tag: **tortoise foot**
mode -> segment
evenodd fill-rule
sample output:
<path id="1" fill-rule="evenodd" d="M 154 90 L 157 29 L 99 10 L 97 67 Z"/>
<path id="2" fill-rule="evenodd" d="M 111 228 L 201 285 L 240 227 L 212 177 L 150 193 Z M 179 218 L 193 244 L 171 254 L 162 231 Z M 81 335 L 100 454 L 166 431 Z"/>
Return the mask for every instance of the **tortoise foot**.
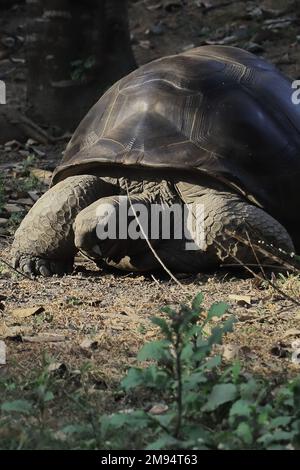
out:
<path id="1" fill-rule="evenodd" d="M 19 254 L 13 259 L 13 264 L 14 268 L 22 272 L 26 275 L 32 278 L 36 276 L 49 277 L 55 275 L 61 276 L 65 274 L 73 272 L 73 264 L 74 260 L 52 260 L 39 257 L 33 256 L 26 254 Z"/>

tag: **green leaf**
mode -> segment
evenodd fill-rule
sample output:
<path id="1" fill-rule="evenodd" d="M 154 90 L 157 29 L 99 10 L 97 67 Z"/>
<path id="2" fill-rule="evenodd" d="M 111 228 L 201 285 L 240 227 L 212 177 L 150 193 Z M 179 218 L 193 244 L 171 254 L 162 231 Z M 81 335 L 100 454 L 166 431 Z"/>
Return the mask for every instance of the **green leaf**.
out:
<path id="1" fill-rule="evenodd" d="M 208 370 L 214 369 L 216 367 L 220 365 L 222 361 L 222 357 L 219 355 L 215 355 L 207 360 L 204 365 L 205 369 Z"/>
<path id="2" fill-rule="evenodd" d="M 174 449 L 178 448 L 178 441 L 171 436 L 167 434 L 164 434 L 156 440 L 148 445 L 147 444 L 146 450 L 149 450 Z"/>
<path id="3" fill-rule="evenodd" d="M 251 413 L 251 407 L 249 403 L 247 401 L 243 400 L 237 400 L 232 406 L 230 410 L 230 416 L 233 417 L 250 417 Z"/>
<path id="4" fill-rule="evenodd" d="M 54 395 L 52 391 L 47 391 L 44 396 L 43 399 L 44 402 L 48 402 L 53 400 L 54 399 Z"/>
<path id="5" fill-rule="evenodd" d="M 176 311 L 170 307 L 169 306 L 165 306 L 160 309 L 162 313 L 165 313 L 166 314 L 171 318 L 176 315 Z"/>
<path id="6" fill-rule="evenodd" d="M 159 361 L 162 359 L 168 358 L 170 356 L 169 352 L 166 348 L 170 345 L 169 341 L 165 340 L 158 340 L 150 343 L 146 343 L 142 348 L 138 354 L 138 360 L 140 361 L 153 360 Z"/>
<path id="7" fill-rule="evenodd" d="M 254 400 L 256 396 L 260 389 L 259 384 L 254 378 L 250 378 L 246 383 L 241 384 L 240 388 L 240 392 L 241 396 L 244 400 Z"/>
<path id="8" fill-rule="evenodd" d="M 281 442 L 289 442 L 297 435 L 297 431 L 289 431 L 291 432 L 283 431 L 278 431 L 276 432 L 268 433 L 260 437 L 257 441 L 267 446 L 272 443 Z"/>
<path id="9" fill-rule="evenodd" d="M 101 432 L 104 437 L 109 433 L 114 433 L 112 432 L 118 431 L 123 428 L 129 430 L 140 430 L 145 428 L 150 425 L 150 420 L 147 414 L 142 410 L 137 410 L 124 413 L 117 413 L 110 415 L 103 415 L 100 419 Z"/>
<path id="10" fill-rule="evenodd" d="M 208 337 L 208 341 L 210 348 L 210 350 L 212 346 L 216 344 L 221 344 L 222 343 L 222 339 L 225 333 L 231 332 L 233 329 L 233 325 L 236 321 L 235 317 L 230 317 L 219 326 L 216 327 L 212 329 L 211 335 Z"/>
<path id="11" fill-rule="evenodd" d="M 244 422 L 243 422 L 239 424 L 236 430 L 236 434 L 244 441 L 244 443 L 249 445 L 252 444 L 253 440 L 253 436 L 252 431 L 248 423 Z"/>
<path id="12" fill-rule="evenodd" d="M 32 411 L 32 405 L 29 401 L 25 400 L 17 400 L 9 402 L 4 402 L 1 406 L 1 410 L 3 411 L 10 412 L 14 412 L 26 414 L 30 414 Z"/>
<path id="13" fill-rule="evenodd" d="M 220 406 L 226 403 L 233 401 L 236 397 L 237 393 L 237 389 L 235 385 L 231 383 L 227 383 L 225 384 L 218 384 L 214 386 L 206 404 L 203 408 L 204 411 L 214 411 Z"/>
<path id="14" fill-rule="evenodd" d="M 292 418 L 291 416 L 279 416 L 273 419 L 272 420 L 270 424 L 270 428 L 273 429 L 281 426 L 285 426 L 289 424 L 291 422 Z"/>
<path id="15" fill-rule="evenodd" d="M 153 420 L 151 421 L 155 421 L 161 425 L 167 428 L 170 424 L 177 416 L 177 412 L 170 411 L 170 412 L 160 415 L 153 415 L 151 419 Z"/>
<path id="16" fill-rule="evenodd" d="M 230 305 L 224 302 L 218 302 L 213 304 L 212 305 L 209 310 L 207 316 L 207 320 L 209 320 L 213 318 L 214 317 L 220 317 L 224 315 L 228 310 Z"/>
<path id="17" fill-rule="evenodd" d="M 183 383 L 184 387 L 184 390 L 189 391 L 190 394 L 190 391 L 196 388 L 198 388 L 199 384 L 202 384 L 207 382 L 207 378 L 205 374 L 201 371 L 200 372 L 196 372 L 191 374 L 185 379 Z M 184 398 L 185 400 L 189 397 L 185 396 Z"/>
<path id="18" fill-rule="evenodd" d="M 92 426 L 88 424 L 87 425 L 75 424 L 73 425 L 68 425 L 61 429 L 61 433 L 62 432 L 65 434 L 71 435 L 74 434 L 83 434 L 92 430 Z"/>
<path id="19" fill-rule="evenodd" d="M 171 339 L 171 332 L 169 327 L 168 324 L 165 319 L 157 317 L 153 317 L 152 319 L 151 317 L 151 321 L 154 325 L 158 326 L 167 339 Z"/>
<path id="20" fill-rule="evenodd" d="M 142 369 L 134 368 L 130 368 L 128 372 L 126 377 L 121 381 L 121 387 L 125 389 L 125 391 L 129 391 L 129 390 L 140 386 L 144 384 L 144 374 Z"/>
<path id="21" fill-rule="evenodd" d="M 192 305 L 192 309 L 198 313 L 200 313 L 202 309 L 201 307 L 203 302 L 204 296 L 202 293 L 198 293 L 194 299 L 193 298 Z"/>
<path id="22" fill-rule="evenodd" d="M 189 341 L 183 348 L 181 354 L 181 360 L 186 362 L 191 361 L 194 352 L 193 350 L 193 346 Z"/>

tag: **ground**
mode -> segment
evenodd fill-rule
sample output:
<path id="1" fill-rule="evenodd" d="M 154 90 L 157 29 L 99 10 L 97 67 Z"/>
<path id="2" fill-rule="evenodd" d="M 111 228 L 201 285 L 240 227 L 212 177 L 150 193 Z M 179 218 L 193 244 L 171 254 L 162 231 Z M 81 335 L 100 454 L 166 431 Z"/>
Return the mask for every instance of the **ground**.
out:
<path id="1" fill-rule="evenodd" d="M 129 366 L 136 363 L 136 355 L 143 343 L 157 337 L 157 330 L 149 320 L 154 315 L 160 315 L 159 307 L 187 302 L 200 290 L 205 296 L 205 306 L 220 300 L 230 303 L 230 310 L 238 319 L 233 333 L 227 335 L 222 351 L 225 362 L 240 359 L 246 370 L 269 377 L 276 382 L 283 377 L 299 375 L 299 366 L 291 360 L 292 346 L 300 335 L 300 280 L 298 275 L 271 276 L 272 281 L 282 290 L 272 288 L 267 281 L 260 282 L 242 272 L 221 271 L 192 276 L 182 273 L 179 277 L 181 288 L 163 273 L 141 275 L 102 271 L 83 258 L 78 258 L 75 273 L 60 278 L 29 280 L 9 268 L 4 262 L 11 263 L 9 250 L 14 230 L 35 199 L 47 188 L 49 173 L 60 159 L 65 140 L 52 147 L 28 140 L 26 143 L 11 142 L 0 146 L 0 257 L 0 340 L 6 344 L 6 359 L 0 367 L 0 384 L 7 383 L 12 378 L 25 380 L 48 363 L 54 363 L 53 370 L 68 370 L 68 380 L 61 379 L 65 393 L 72 394 L 75 388 L 84 388 L 101 411 L 107 412 L 124 407 L 128 398 L 118 395 L 118 384 Z M 299 48 L 297 4 L 284 1 L 223 2 L 173 1 L 146 0 L 131 2 L 130 13 L 133 48 L 139 65 L 166 54 L 173 54 L 192 47 L 208 43 L 230 44 L 248 48 L 277 64 L 281 70 L 296 79 L 300 77 Z M 9 99 L 20 101 L 20 108 L 24 107 L 24 78 L 26 73 L 25 50 L 25 45 L 12 54 L 14 61 L 0 58 L 0 77 L 5 74 Z M 6 37 L 13 33 L 23 35 L 16 18 L 22 19 L 22 7 L 3 16 L 0 22 Z M 77 411 L 63 407 L 65 397 L 62 393 L 51 412 L 51 419 L 55 424 Z"/>

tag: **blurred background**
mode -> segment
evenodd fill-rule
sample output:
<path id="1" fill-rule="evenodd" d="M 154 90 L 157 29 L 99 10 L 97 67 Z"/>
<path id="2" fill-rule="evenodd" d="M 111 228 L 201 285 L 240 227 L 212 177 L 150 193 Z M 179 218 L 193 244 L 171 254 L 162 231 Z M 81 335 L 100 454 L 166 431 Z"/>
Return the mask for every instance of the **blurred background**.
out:
<path id="1" fill-rule="evenodd" d="M 47 143 L 53 138 L 73 131 L 80 120 L 91 106 L 111 84 L 140 65 L 165 55 L 173 54 L 195 47 L 207 44 L 221 44 L 241 47 L 270 60 L 286 73 L 295 79 L 300 77 L 299 51 L 300 47 L 300 1 L 278 0 L 251 1 L 207 0 L 72 0 L 0 0 L 0 79 L 5 81 L 7 89 L 7 106 L 0 106 L 0 144 L 14 139 L 24 141 L 31 137 Z"/>

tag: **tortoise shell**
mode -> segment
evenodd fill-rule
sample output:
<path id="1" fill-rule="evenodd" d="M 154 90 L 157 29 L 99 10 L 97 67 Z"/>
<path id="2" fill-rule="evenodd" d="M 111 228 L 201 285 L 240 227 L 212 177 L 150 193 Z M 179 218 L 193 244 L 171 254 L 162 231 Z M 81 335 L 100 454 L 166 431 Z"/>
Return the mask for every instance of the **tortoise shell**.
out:
<path id="1" fill-rule="evenodd" d="M 92 108 L 80 124 L 67 147 L 63 160 L 54 173 L 53 184 L 71 175 L 89 173 L 107 174 L 117 168 L 120 174 L 126 170 L 126 175 L 137 170 L 161 172 L 166 179 L 174 171 L 181 180 L 192 173 L 195 178 L 203 174 L 220 181 L 264 209 L 287 226 L 299 217 L 300 201 L 300 107 L 292 103 L 293 91 L 291 81 L 280 73 L 275 67 L 252 54 L 237 48 L 221 46 L 203 46 L 177 55 L 158 59 L 141 67 L 112 86 Z"/>

